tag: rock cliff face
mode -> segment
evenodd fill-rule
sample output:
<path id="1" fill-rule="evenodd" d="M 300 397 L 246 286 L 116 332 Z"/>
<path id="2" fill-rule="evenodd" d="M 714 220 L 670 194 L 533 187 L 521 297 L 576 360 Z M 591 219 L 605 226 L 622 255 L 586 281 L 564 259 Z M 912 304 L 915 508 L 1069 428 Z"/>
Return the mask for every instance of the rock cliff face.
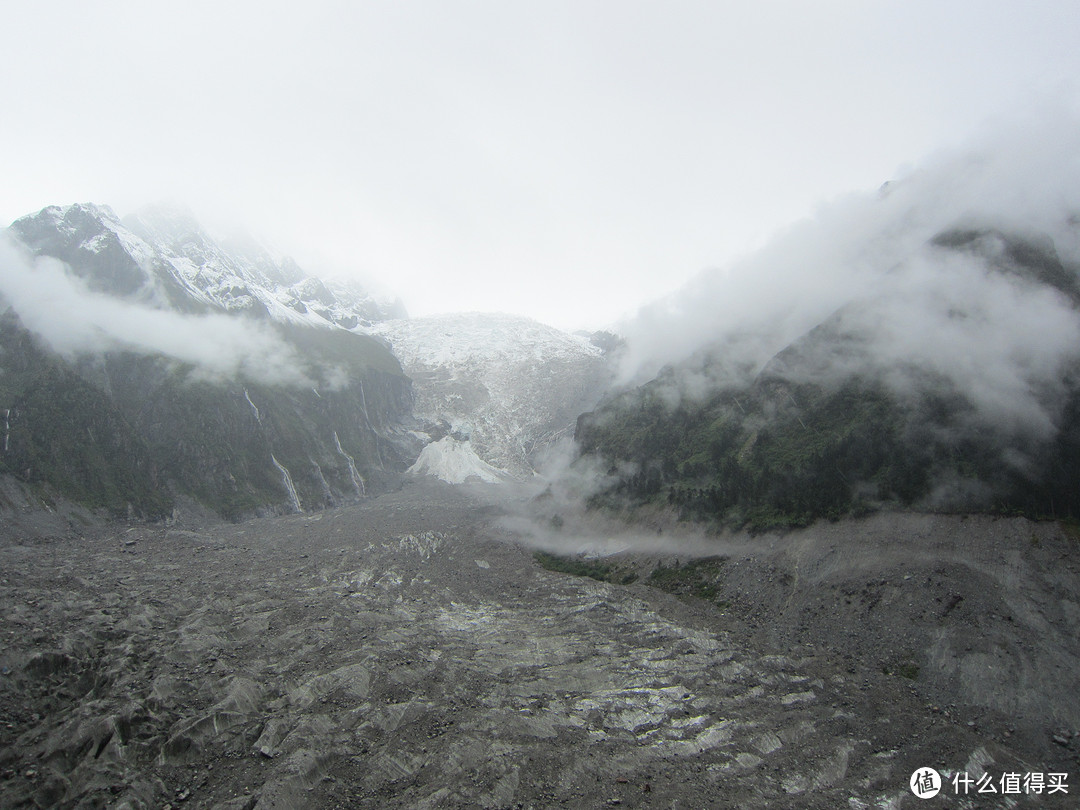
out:
<path id="1" fill-rule="evenodd" d="M 269 255 L 231 254 L 187 218 L 138 219 L 128 228 L 107 208 L 83 205 L 48 209 L 16 222 L 8 232 L 17 241 L 24 265 L 20 288 L 1 298 L 4 314 L 0 324 L 0 415 L 6 413 L 0 471 L 95 508 L 154 517 L 169 513 L 179 495 L 190 497 L 228 518 L 273 511 L 303 511 L 360 497 L 393 483 L 415 458 L 420 445 L 404 425 L 411 418 L 412 386 L 387 346 L 376 338 L 345 329 L 384 314 L 375 301 L 356 291 L 338 297 L 322 282 L 305 276 L 295 264 Z M 48 282 L 77 291 L 50 312 L 24 288 Z M 63 273 L 44 277 L 44 256 L 63 262 Z"/>

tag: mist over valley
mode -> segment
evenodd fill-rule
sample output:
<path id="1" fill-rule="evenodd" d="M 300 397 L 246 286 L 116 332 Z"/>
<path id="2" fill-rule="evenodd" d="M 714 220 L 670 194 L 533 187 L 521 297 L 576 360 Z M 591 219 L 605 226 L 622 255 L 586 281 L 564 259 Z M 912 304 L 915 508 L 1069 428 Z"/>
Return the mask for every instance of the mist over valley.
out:
<path id="1" fill-rule="evenodd" d="M 0 804 L 12 807 L 200 807 L 235 810 L 293 807 L 910 806 L 913 771 L 1076 774 L 1080 746 L 1080 172 L 1080 123 L 1057 110 L 937 154 L 876 190 L 835 199 L 766 244 L 600 330 L 570 333 L 520 315 L 476 312 L 409 317 L 401 300 L 325 278 L 253 238 L 220 237 L 183 210 L 159 205 L 122 216 L 100 202 L 53 205 L 15 220 L 0 240 L 0 594 L 5 645 L 0 653 Z M 1032 798 L 1001 791 L 978 806 L 1009 807 Z"/>

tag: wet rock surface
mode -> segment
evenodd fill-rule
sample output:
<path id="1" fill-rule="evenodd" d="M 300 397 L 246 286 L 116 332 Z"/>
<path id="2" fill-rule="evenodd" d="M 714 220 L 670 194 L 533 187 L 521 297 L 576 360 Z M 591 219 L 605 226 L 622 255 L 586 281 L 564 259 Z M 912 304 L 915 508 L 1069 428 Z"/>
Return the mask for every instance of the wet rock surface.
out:
<path id="1" fill-rule="evenodd" d="M 1080 783 L 1069 717 L 1040 733 L 1024 726 L 1023 711 L 1054 713 L 1053 697 L 1019 708 L 1010 730 L 1006 713 L 940 700 L 958 693 L 950 678 L 981 685 L 987 679 L 965 674 L 968 657 L 949 658 L 948 632 L 984 634 L 989 617 L 966 618 L 973 596 L 949 607 L 954 583 L 912 576 L 904 599 L 934 613 L 943 635 L 918 645 L 905 635 L 920 626 L 878 581 L 896 575 L 896 559 L 864 560 L 863 584 L 881 593 L 872 608 L 851 608 L 843 593 L 856 579 L 808 547 L 730 560 L 722 599 L 680 598 L 641 581 L 622 586 L 548 571 L 498 521 L 500 510 L 446 484 L 418 482 L 355 507 L 229 525 L 99 527 L 41 537 L 8 531 L 0 546 L 0 807 L 191 807 L 239 810 L 303 807 L 919 807 L 906 785 L 914 769 L 926 766 L 981 773 L 1064 771 Z M 1044 620 L 1067 670 L 1077 630 L 1067 628 L 1077 577 L 1061 562 Z M 931 652 L 934 665 L 901 676 L 880 663 L 891 637 L 890 620 L 906 643 Z M 1026 797 L 981 796 L 973 803 L 942 794 L 938 806 L 1025 806 Z M 1072 689 L 1076 671 L 1032 675 L 1031 690 Z M 1040 550 L 1069 548 L 1059 529 L 1038 528 Z M 917 559 L 944 578 L 955 570 L 944 551 Z M 1033 797 L 1032 806 L 1069 806 L 1080 786 L 1070 785 L 1070 796 Z M 791 585 L 789 554 L 799 554 L 801 587 Z M 1029 640 L 1035 667 L 1042 664 L 1038 638 Z M 843 641 L 867 627 L 868 644 Z M 824 533 L 823 550 L 846 541 Z"/>

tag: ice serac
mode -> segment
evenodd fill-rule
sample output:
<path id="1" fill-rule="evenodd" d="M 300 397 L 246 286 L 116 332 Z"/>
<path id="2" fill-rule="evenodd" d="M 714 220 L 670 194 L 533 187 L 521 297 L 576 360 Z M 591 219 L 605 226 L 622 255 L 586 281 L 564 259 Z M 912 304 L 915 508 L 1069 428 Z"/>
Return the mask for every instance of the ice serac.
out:
<path id="1" fill-rule="evenodd" d="M 451 436 L 447 436 L 424 447 L 415 463 L 409 468 L 408 472 L 417 475 L 430 475 L 453 484 L 464 483 L 474 478 L 487 483 L 498 483 L 506 480 L 510 477 L 505 471 L 497 469 L 480 458 L 473 449 L 469 441 L 459 441 Z"/>
<path id="2" fill-rule="evenodd" d="M 243 334 L 255 349 L 236 367 L 209 367 L 151 341 L 140 343 L 138 330 L 61 354 L 46 337 L 49 325 L 38 312 L 27 321 L 0 297 L 0 408 L 8 409 L 0 472 L 90 506 L 119 514 L 170 515 L 176 495 L 190 497 L 229 519 L 299 509 L 301 504 L 339 503 L 394 486 L 419 452 L 421 443 L 413 431 L 411 383 L 384 341 L 365 333 L 375 319 L 403 314 L 398 304 L 383 304 L 359 290 L 314 279 L 290 260 L 250 241 L 240 244 L 214 238 L 187 214 L 157 209 L 121 221 L 109 207 L 88 205 L 53 206 L 16 221 L 6 232 L 32 257 L 59 258 L 68 274 L 92 291 L 86 306 L 107 301 L 111 312 L 132 313 L 131 323 L 157 334 L 169 332 L 160 319 L 198 331 L 229 324 L 229 334 Z"/>
<path id="3" fill-rule="evenodd" d="M 433 451 L 454 457 L 466 446 L 484 463 L 518 477 L 531 475 L 539 450 L 571 431 L 576 417 L 593 406 L 610 383 L 612 365 L 604 349 L 588 337 L 567 333 L 523 317 L 498 314 L 469 313 L 403 320 L 393 320 L 375 325 L 374 331 L 388 339 L 414 385 L 417 417 L 428 422 L 427 431 L 436 439 L 451 435 L 454 443 Z"/>

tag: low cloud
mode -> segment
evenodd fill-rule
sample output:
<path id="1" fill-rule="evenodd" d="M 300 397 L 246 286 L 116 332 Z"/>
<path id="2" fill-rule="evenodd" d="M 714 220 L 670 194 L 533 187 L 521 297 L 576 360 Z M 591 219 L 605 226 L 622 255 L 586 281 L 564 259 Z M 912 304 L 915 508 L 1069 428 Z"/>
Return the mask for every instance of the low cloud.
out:
<path id="1" fill-rule="evenodd" d="M 902 392 L 911 381 L 904 378 L 904 369 L 915 368 L 948 380 L 972 402 L 984 420 L 1011 433 L 1022 433 L 1039 440 L 1053 434 L 1056 411 L 1065 399 L 1067 366 L 1080 356 L 1080 315 L 1074 302 L 1053 288 L 987 268 L 984 259 L 963 255 L 919 256 L 887 281 L 881 294 L 853 312 L 850 327 L 867 335 L 869 362 L 888 370 L 887 382 Z"/>
<path id="2" fill-rule="evenodd" d="M 1073 110 L 1044 108 L 988 131 L 964 148 L 933 155 L 905 176 L 872 193 L 854 194 L 821 207 L 814 217 L 790 227 L 759 252 L 721 268 L 704 271 L 678 293 L 645 308 L 621 329 L 629 344 L 622 380 L 637 383 L 653 377 L 664 364 L 681 364 L 671 397 L 702 396 L 723 383 L 748 382 L 782 350 L 827 320 L 841 339 L 829 341 L 830 354 L 803 365 L 802 374 L 874 370 L 901 392 L 912 382 L 905 369 L 916 368 L 949 381 L 969 398 L 983 418 L 1009 430 L 1044 436 L 1052 432 L 1063 389 L 1063 371 L 1080 356 L 1080 316 L 1073 291 L 1080 259 L 1080 118 Z M 1038 267 L 1019 268 L 1015 257 L 1006 256 L 1006 241 L 1038 247 L 1039 261 L 1056 266 L 1061 282 L 1056 289 L 1038 278 Z M 934 237 L 951 230 L 985 234 L 970 245 L 935 245 Z"/>
<path id="3" fill-rule="evenodd" d="M 659 514 L 652 519 L 638 515 L 632 525 L 605 511 L 585 509 L 590 497 L 605 490 L 627 472 L 626 468 L 609 470 L 608 465 L 595 457 L 579 457 L 577 448 L 569 438 L 550 446 L 538 461 L 538 475 L 527 481 L 502 483 L 496 486 L 471 482 L 464 485 L 473 497 L 498 509 L 501 514 L 496 523 L 516 541 L 531 548 L 554 553 L 603 557 L 626 552 L 691 558 L 733 553 L 747 548 L 748 538 L 743 532 L 721 538 L 675 520 L 672 514 Z"/>
<path id="4" fill-rule="evenodd" d="M 292 348 L 264 323 L 225 315 L 189 315 L 129 302 L 89 290 L 84 282 L 67 271 L 64 263 L 52 258 L 31 256 L 5 236 L 0 239 L 0 297 L 14 309 L 28 329 L 42 337 L 56 352 L 69 356 L 113 350 L 162 355 L 196 366 L 200 374 L 222 378 L 240 375 L 272 384 L 310 385 Z"/>

